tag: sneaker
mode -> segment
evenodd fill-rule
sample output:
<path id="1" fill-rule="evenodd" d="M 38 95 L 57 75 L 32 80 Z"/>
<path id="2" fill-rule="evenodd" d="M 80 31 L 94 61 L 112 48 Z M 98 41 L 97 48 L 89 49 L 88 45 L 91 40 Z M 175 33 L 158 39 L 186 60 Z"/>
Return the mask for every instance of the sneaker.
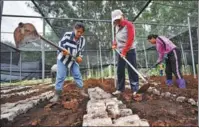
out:
<path id="1" fill-rule="evenodd" d="M 121 93 L 121 91 L 117 90 L 111 94 L 116 95 Z"/>
<path id="2" fill-rule="evenodd" d="M 88 93 L 87 95 L 84 89 L 81 89 L 80 92 L 81 95 L 87 97 L 88 97 Z"/>

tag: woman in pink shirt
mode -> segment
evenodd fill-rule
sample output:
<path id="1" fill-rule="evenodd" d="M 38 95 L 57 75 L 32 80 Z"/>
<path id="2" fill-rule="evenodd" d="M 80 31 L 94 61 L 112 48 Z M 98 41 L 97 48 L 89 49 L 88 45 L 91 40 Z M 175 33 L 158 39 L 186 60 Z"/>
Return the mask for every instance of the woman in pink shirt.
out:
<path id="1" fill-rule="evenodd" d="M 155 44 L 156 45 L 156 49 L 159 55 L 157 62 L 157 64 L 160 64 L 165 58 L 166 63 L 166 67 L 165 71 L 167 80 L 166 79 L 166 83 L 169 87 L 170 86 L 173 84 L 172 77 L 172 73 L 176 76 L 177 82 L 179 88 L 186 88 L 186 84 L 184 79 L 183 78 L 180 68 L 181 68 L 181 55 L 180 51 L 176 46 L 176 45 L 172 43 L 172 41 L 167 38 L 163 36 L 160 36 L 152 34 L 150 35 L 148 35 L 148 40 L 151 44 Z"/>

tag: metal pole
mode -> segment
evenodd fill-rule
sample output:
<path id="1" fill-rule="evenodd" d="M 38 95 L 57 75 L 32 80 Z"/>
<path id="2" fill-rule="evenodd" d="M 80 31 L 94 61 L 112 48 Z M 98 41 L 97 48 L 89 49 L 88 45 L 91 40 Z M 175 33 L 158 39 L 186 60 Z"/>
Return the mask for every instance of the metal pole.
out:
<path id="1" fill-rule="evenodd" d="M 42 57 L 42 83 L 44 83 L 45 73 L 45 51 L 44 46 L 44 42 L 42 39 L 41 43 L 41 47 Z M 43 36 L 45 36 L 45 21 L 43 18 Z"/>
<path id="2" fill-rule="evenodd" d="M 190 23 L 190 19 L 188 16 L 188 24 L 189 32 L 190 44 L 191 50 L 192 60 L 192 64 L 193 68 L 194 78 L 196 78 L 195 64 L 193 50 L 192 39 L 191 30 Z"/>
<path id="3" fill-rule="evenodd" d="M 20 65 L 19 63 L 20 69 L 20 83 L 21 85 L 21 81 L 22 79 L 21 77 L 22 73 L 21 75 L 22 65 L 22 61 L 21 63 L 22 59 L 21 56 L 21 52 L 19 52 L 20 56 Z"/>
<path id="4" fill-rule="evenodd" d="M 90 66 L 88 54 L 87 55 L 87 59 L 88 71 L 89 72 L 88 75 L 90 79 Z"/>
<path id="5" fill-rule="evenodd" d="M 145 57 L 145 61 L 147 70 L 148 70 L 148 64 L 146 51 L 144 43 L 144 42 L 143 40 L 143 45 Z"/>
<path id="6" fill-rule="evenodd" d="M 113 50 L 113 54 L 114 66 L 114 82 L 116 88 L 116 78 L 117 80 L 116 73 L 116 63 L 115 50 Z M 112 24 L 112 41 L 116 40 L 114 38 L 114 26 L 112 22 L 111 26 Z"/>
<path id="7" fill-rule="evenodd" d="M 101 79 L 103 83 L 103 74 L 102 61 L 101 49 L 101 45 L 99 41 L 99 45 L 100 55 L 100 60 L 101 72 Z"/>
<path id="8" fill-rule="evenodd" d="M 98 64 L 97 69 L 97 74 L 99 77 L 99 71 L 100 73 L 99 66 L 99 59 L 98 61 L 99 55 L 98 54 L 99 54 L 97 49 L 97 64 Z"/>
<path id="9" fill-rule="evenodd" d="M 186 75 L 186 68 L 187 64 L 185 58 L 184 50 L 182 44 L 182 42 L 180 42 L 181 50 L 182 50 L 182 54 L 184 62 L 184 69 Z"/>
<path id="10" fill-rule="evenodd" d="M 3 6 L 3 1 L 0 1 L 0 43 L 1 41 L 1 22 L 2 18 Z"/>
<path id="11" fill-rule="evenodd" d="M 10 82 L 11 84 L 12 72 L 12 50 L 10 53 Z"/>

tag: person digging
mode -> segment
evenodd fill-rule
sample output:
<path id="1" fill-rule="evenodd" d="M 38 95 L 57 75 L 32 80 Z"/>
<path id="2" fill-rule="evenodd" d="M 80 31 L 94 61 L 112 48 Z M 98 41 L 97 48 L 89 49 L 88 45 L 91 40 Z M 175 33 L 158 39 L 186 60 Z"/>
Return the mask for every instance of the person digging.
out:
<path id="1" fill-rule="evenodd" d="M 66 77 L 67 71 L 71 71 L 72 75 L 77 86 L 77 87 L 81 88 L 81 89 L 80 93 L 85 96 L 87 96 L 84 89 L 83 88 L 83 83 L 82 76 L 80 72 L 79 63 L 83 62 L 82 61 L 82 52 L 84 48 L 85 44 L 85 38 L 82 36 L 85 30 L 85 28 L 83 24 L 79 22 L 77 22 L 74 27 L 74 30 L 71 32 L 66 32 L 63 37 L 59 43 L 59 46 L 64 48 L 66 48 L 61 51 L 62 50 L 58 50 L 57 61 L 57 72 L 55 86 L 55 92 L 54 97 L 49 101 L 52 102 L 57 102 L 60 98 L 62 94 L 63 87 L 64 81 Z M 73 57 L 76 56 L 76 58 Z"/>
<path id="2" fill-rule="evenodd" d="M 115 50 L 117 49 L 119 53 L 118 57 L 117 72 L 117 90 L 111 94 L 116 95 L 121 93 L 124 92 L 125 88 L 125 71 L 126 61 L 123 59 L 125 58 L 128 60 L 133 67 L 137 68 L 136 61 L 136 56 L 134 40 L 135 36 L 135 29 L 134 24 L 127 20 L 121 10 L 117 9 L 113 11 L 112 12 L 112 23 L 114 24 L 116 32 L 115 33 L 114 32 L 115 38 L 112 45 L 112 49 Z M 136 94 L 139 88 L 139 81 L 137 73 L 128 65 L 127 70 L 128 68 L 128 72 L 130 84 L 132 92 L 134 95 L 134 97 L 138 97 L 142 96 L 140 94 Z"/>

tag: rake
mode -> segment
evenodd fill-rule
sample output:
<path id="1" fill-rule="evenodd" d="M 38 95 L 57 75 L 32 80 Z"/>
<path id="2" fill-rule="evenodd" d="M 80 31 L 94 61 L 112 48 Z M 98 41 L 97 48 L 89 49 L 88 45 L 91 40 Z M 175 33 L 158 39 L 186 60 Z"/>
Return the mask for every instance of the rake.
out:
<path id="1" fill-rule="evenodd" d="M 123 58 L 127 63 L 138 75 L 145 83 L 137 92 L 137 94 L 143 93 L 147 91 L 147 90 L 150 86 L 150 83 L 146 80 L 142 74 L 138 72 L 130 62 L 124 57 Z M 117 50 L 119 49 L 115 49 L 116 52 L 121 56 L 120 52 Z"/>
<path id="2" fill-rule="evenodd" d="M 42 40 L 46 42 L 52 46 L 56 48 L 61 51 L 66 50 L 62 47 L 60 47 L 55 44 L 52 42 L 43 37 L 44 36 L 39 35 L 34 25 L 30 23 L 24 23 L 20 22 L 14 32 L 14 38 L 16 46 L 18 49 L 29 43 L 39 41 L 37 40 Z M 70 54 L 68 55 L 74 58 L 77 58 L 75 57 Z"/>

